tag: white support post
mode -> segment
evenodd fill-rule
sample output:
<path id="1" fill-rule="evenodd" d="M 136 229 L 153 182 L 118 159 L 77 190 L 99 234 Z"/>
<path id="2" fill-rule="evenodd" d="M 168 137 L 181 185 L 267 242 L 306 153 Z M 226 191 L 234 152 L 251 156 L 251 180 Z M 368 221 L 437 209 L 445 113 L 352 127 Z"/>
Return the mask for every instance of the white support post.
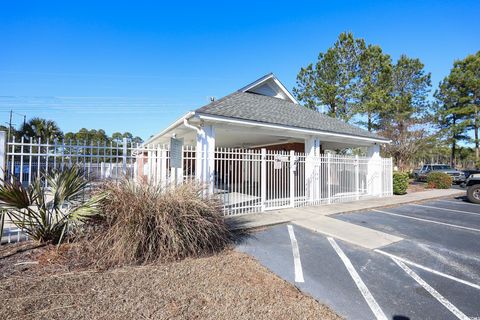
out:
<path id="1" fill-rule="evenodd" d="M 296 164 L 295 153 L 292 149 L 290 152 L 290 179 L 289 183 L 290 191 L 290 207 L 295 207 L 295 178 Z"/>
<path id="2" fill-rule="evenodd" d="M 367 190 L 368 194 L 373 196 L 377 196 L 381 194 L 381 169 L 380 146 L 376 144 L 369 147 L 368 146 L 367 155 L 369 158 L 368 162 L 367 181 Z"/>
<path id="3" fill-rule="evenodd" d="M 313 136 L 306 139 L 304 144 L 305 146 L 305 176 L 304 180 L 307 198 L 309 202 L 313 202 L 317 201 L 321 199 L 320 176 L 320 167 L 316 166 L 315 163 L 319 163 L 320 151 L 320 147 L 321 143 L 319 138 Z"/>
<path id="4" fill-rule="evenodd" d="M 261 176 L 260 180 L 261 188 L 261 211 L 264 212 L 266 208 L 266 184 L 267 174 L 266 155 L 266 149 L 262 147 L 261 152 Z"/>
<path id="5" fill-rule="evenodd" d="M 207 173 L 206 180 L 208 184 L 208 190 L 211 195 L 214 191 L 215 175 L 215 130 L 213 126 L 208 126 L 205 128 L 207 143 L 207 160 L 206 158 Z"/>
<path id="6" fill-rule="evenodd" d="M 360 189 L 359 191 L 360 186 L 359 181 L 360 181 L 359 170 L 360 165 L 359 160 L 359 158 L 357 154 L 355 157 L 355 184 L 356 196 L 356 200 L 359 200 Z"/>
<path id="7" fill-rule="evenodd" d="M 327 203 L 330 204 L 331 202 L 331 155 L 329 152 L 327 155 L 327 187 L 328 191 L 327 198 Z"/>
<path id="8" fill-rule="evenodd" d="M 197 180 L 207 183 L 209 192 L 213 193 L 214 188 L 215 166 L 215 128 L 211 125 L 204 125 L 197 134 L 196 155 L 196 168 L 195 166 L 196 173 L 195 173 Z"/>

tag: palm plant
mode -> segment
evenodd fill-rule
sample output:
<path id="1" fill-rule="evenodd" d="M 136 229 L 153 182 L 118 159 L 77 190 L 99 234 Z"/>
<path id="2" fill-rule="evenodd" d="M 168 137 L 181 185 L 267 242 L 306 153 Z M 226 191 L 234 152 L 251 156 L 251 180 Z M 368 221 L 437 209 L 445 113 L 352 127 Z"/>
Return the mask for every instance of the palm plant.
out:
<path id="1" fill-rule="evenodd" d="M 39 138 L 43 141 L 52 140 L 58 139 L 63 137 L 63 133 L 58 126 L 55 121 L 43 119 L 36 117 L 31 119 L 22 126 L 19 131 L 21 136 L 28 138 Z"/>
<path id="2" fill-rule="evenodd" d="M 27 187 L 22 186 L 18 181 L 4 181 L 0 189 L 0 208 L 16 226 L 22 229 L 33 239 L 42 242 L 61 243 L 65 236 L 81 224 L 99 213 L 98 205 L 104 194 L 99 193 L 92 195 L 88 192 L 90 184 L 78 167 L 74 166 L 60 171 L 56 171 L 43 175 L 43 179 L 37 179 L 34 183 Z M 43 186 L 42 180 L 47 183 L 48 188 Z"/>

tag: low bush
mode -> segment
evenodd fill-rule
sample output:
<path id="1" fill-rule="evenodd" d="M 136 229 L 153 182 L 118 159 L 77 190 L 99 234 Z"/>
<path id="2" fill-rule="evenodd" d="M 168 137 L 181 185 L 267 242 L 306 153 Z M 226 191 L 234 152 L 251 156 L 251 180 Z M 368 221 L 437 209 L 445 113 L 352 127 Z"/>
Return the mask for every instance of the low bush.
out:
<path id="1" fill-rule="evenodd" d="M 409 180 L 409 174 L 406 172 L 394 172 L 393 175 L 393 193 L 396 195 L 403 195 L 407 193 L 407 191 Z"/>
<path id="2" fill-rule="evenodd" d="M 221 204 L 217 197 L 205 195 L 205 189 L 200 185 L 192 182 L 176 186 L 159 187 L 145 182 L 126 180 L 119 183 L 111 182 L 106 184 L 104 188 L 108 195 L 103 201 L 102 206 L 104 220 L 104 228 L 95 241 L 100 257 L 99 265 L 110 266 L 136 264 L 142 264 L 172 260 L 176 260 L 191 256 L 198 256 L 222 250 L 231 241 L 231 236 L 222 216 Z"/>
<path id="3" fill-rule="evenodd" d="M 448 174 L 440 172 L 432 172 L 427 175 L 427 184 L 428 188 L 445 189 L 447 189 L 451 187 L 452 183 L 452 179 Z"/>

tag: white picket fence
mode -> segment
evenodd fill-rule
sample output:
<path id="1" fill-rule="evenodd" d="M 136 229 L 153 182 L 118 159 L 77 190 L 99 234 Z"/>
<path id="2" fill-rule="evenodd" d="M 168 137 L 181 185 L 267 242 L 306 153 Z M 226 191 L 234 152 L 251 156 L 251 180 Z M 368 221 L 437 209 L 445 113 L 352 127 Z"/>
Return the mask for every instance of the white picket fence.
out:
<path id="1" fill-rule="evenodd" d="M 216 148 L 213 156 L 214 170 L 204 181 L 210 184 L 210 190 L 219 196 L 223 201 L 223 210 L 226 215 L 236 215 L 292 207 L 326 204 L 392 195 L 392 159 L 344 156 L 327 154 L 315 157 L 307 157 L 304 153 L 275 151 L 263 149 L 248 149 Z M 90 144 L 78 142 L 43 141 L 33 140 L 9 141 L 6 145 L 6 178 L 15 179 L 28 186 L 45 172 L 75 164 L 83 168 L 86 176 L 94 180 L 117 179 L 125 176 L 137 179 L 144 179 L 154 183 L 169 183 L 173 181 L 179 182 L 198 177 L 196 168 L 200 163 L 194 147 L 184 145 L 182 167 L 177 169 L 170 167 L 170 151 L 168 145 L 146 145 L 132 144 L 125 140 L 108 144 Z M 199 153 L 200 158 L 209 157 Z"/>

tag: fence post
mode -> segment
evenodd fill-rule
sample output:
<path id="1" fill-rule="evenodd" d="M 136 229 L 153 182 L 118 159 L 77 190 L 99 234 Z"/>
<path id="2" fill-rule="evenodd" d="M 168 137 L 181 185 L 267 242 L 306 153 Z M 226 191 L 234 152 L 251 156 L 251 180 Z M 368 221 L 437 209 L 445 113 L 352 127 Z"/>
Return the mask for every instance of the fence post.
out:
<path id="1" fill-rule="evenodd" d="M 127 174 L 127 140 L 128 142 L 127 138 L 123 138 L 123 152 L 122 156 L 123 168 L 123 175 L 126 176 Z"/>
<path id="2" fill-rule="evenodd" d="M 389 196 L 393 196 L 393 158 L 391 158 L 393 157 L 389 158 L 389 163 L 390 167 L 389 174 L 389 187 L 390 185 L 389 192 Z"/>
<path id="3" fill-rule="evenodd" d="M 161 160 L 160 167 L 160 181 L 162 186 L 168 185 L 167 184 L 167 152 L 164 146 L 162 146 L 162 148 L 160 152 L 160 162 Z"/>
<path id="4" fill-rule="evenodd" d="M 4 131 L 0 131 L 0 185 L 4 185 L 3 184 L 6 174 L 5 175 L 6 169 L 6 132 Z M 1 240 L 3 236 L 4 225 L 5 219 L 5 214 L 2 210 L 0 213 L 0 246 L 1 244 Z"/>
<path id="5" fill-rule="evenodd" d="M 331 202 L 331 155 L 329 152 L 327 155 L 327 193 L 327 203 L 330 204 Z"/>
<path id="6" fill-rule="evenodd" d="M 359 168 L 360 164 L 359 163 L 359 158 L 357 154 L 355 157 L 355 180 L 356 196 L 356 200 L 359 200 Z"/>
<path id="7" fill-rule="evenodd" d="M 261 176 L 260 180 L 261 188 L 261 212 L 265 211 L 266 203 L 266 180 L 267 176 L 266 172 L 267 168 L 266 163 L 266 149 L 262 147 L 261 152 Z"/>
<path id="8" fill-rule="evenodd" d="M 1 185 L 5 179 L 6 165 L 6 132 L 4 131 L 0 131 L 0 180 Z"/>
<path id="9" fill-rule="evenodd" d="M 290 206 L 293 207 L 295 206 L 295 173 L 296 167 L 295 160 L 295 153 L 292 149 L 290 152 L 290 179 L 289 183 L 290 187 Z"/>

